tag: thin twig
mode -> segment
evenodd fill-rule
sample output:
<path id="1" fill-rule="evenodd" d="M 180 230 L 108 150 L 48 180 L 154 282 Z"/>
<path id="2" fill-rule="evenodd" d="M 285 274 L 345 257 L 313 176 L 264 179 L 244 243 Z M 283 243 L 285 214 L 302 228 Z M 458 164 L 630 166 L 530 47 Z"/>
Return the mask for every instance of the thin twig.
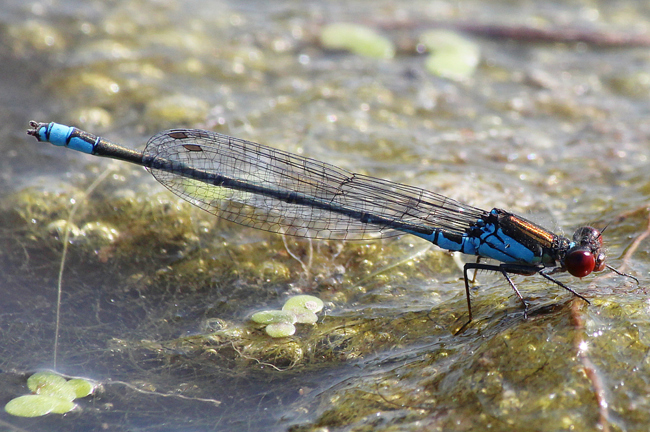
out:
<path id="1" fill-rule="evenodd" d="M 65 231 L 63 239 L 63 249 L 59 268 L 57 284 L 56 320 L 55 327 L 55 333 L 53 355 L 53 369 L 56 371 L 58 354 L 58 345 L 60 325 L 60 316 L 62 296 L 62 288 L 63 276 L 68 249 L 70 228 L 69 228 L 72 224 L 73 220 L 78 208 L 80 207 L 80 200 L 74 202 L 65 225 Z M 110 166 L 102 174 L 98 176 L 84 192 L 84 197 L 88 197 L 94 190 L 113 170 Z"/>
<path id="2" fill-rule="evenodd" d="M 574 347 L 582 365 L 588 380 L 590 381 L 594 390 L 594 396 L 596 400 L 598 408 L 598 430 L 605 432 L 609 432 L 609 404 L 607 400 L 607 395 L 603 381 L 597 369 L 591 360 L 588 354 L 589 344 L 585 339 L 584 320 L 580 311 L 582 302 L 577 301 L 573 301 L 571 307 L 571 316 L 576 332 L 576 336 L 574 340 Z"/>
<path id="3" fill-rule="evenodd" d="M 308 238 L 309 243 L 308 254 L 308 260 L 307 264 L 299 257 L 290 250 L 287 239 L 286 240 L 286 235 L 282 234 L 281 237 L 285 247 L 285 249 L 290 256 L 294 259 L 299 262 L 305 274 L 305 277 L 308 281 L 310 278 L 310 271 L 312 263 L 312 241 Z"/>
<path id="4" fill-rule="evenodd" d="M 543 28 L 527 26 L 515 26 L 499 24 L 470 22 L 456 22 L 412 19 L 402 20 L 375 21 L 367 24 L 389 32 L 408 32 L 415 31 L 420 32 L 430 29 L 443 28 L 493 39 L 505 39 L 527 43 L 581 43 L 592 46 L 604 48 L 627 47 L 641 47 L 650 46 L 650 37 L 645 33 L 627 33 L 616 31 L 589 29 L 581 29 L 574 27 L 561 27 Z M 401 34 L 398 45 L 400 51 L 416 51 L 415 47 L 420 43 L 417 36 Z"/>
<path id="5" fill-rule="evenodd" d="M 650 214 L 648 217 L 648 223 L 645 231 L 635 238 L 628 249 L 625 253 L 622 258 L 623 263 L 618 269 L 619 271 L 624 272 L 627 265 L 632 256 L 636 251 L 641 243 L 650 235 Z"/>

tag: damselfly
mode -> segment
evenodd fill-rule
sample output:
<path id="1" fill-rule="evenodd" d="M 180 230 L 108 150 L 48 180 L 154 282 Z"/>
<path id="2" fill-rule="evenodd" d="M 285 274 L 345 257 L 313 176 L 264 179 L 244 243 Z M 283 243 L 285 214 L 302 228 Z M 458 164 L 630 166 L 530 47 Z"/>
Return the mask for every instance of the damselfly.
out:
<path id="1" fill-rule="evenodd" d="M 607 269 L 628 277 L 605 263 L 601 233 L 590 225 L 578 228 L 571 239 L 556 234 L 522 217 L 498 208 L 486 211 L 422 189 L 347 171 L 329 164 L 248 141 L 204 130 L 190 129 L 174 129 L 158 133 L 149 140 L 143 152 L 128 149 L 76 128 L 54 123 L 40 123 L 32 121 L 28 133 L 39 140 L 94 155 L 117 159 L 143 166 L 169 190 L 202 209 L 236 223 L 267 231 L 317 239 L 365 240 L 408 233 L 423 238 L 444 249 L 477 256 L 477 262 L 464 264 L 464 278 L 470 322 L 472 318 L 468 270 L 496 271 L 502 274 L 523 304 L 525 317 L 529 307 L 508 274 L 532 275 L 536 273 L 589 303 L 588 299 L 550 275 L 565 271 L 579 278 Z M 479 263 L 480 258 L 490 258 L 502 264 Z"/>

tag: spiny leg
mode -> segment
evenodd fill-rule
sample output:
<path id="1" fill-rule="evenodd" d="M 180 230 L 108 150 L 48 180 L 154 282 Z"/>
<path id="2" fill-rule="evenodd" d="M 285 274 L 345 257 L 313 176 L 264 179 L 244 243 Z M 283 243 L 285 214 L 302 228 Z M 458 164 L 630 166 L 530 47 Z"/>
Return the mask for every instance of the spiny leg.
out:
<path id="1" fill-rule="evenodd" d="M 466 263 L 464 267 L 464 276 L 469 316 L 469 320 L 462 328 L 468 325 L 472 320 L 472 315 L 468 276 L 468 270 L 472 269 L 479 270 L 495 271 L 500 273 L 505 277 L 509 284 L 524 306 L 524 318 L 528 317 L 528 305 L 514 283 L 507 273 L 512 273 L 526 275 L 530 275 L 538 273 L 548 280 L 558 285 L 590 304 L 589 300 L 564 284 L 547 274 L 548 268 L 542 268 L 520 264 L 504 264 L 498 265 L 482 264 L 478 263 Z"/>
<path id="2" fill-rule="evenodd" d="M 502 274 L 506 279 L 516 294 L 518 296 L 524 307 L 524 319 L 528 319 L 528 305 L 514 283 L 513 282 L 506 271 L 503 267 L 499 266 L 500 270 Z"/>
<path id="3" fill-rule="evenodd" d="M 467 277 L 467 271 L 470 269 L 492 271 L 499 272 L 505 277 L 509 284 L 524 306 L 524 318 L 527 318 L 528 314 L 528 305 L 514 283 L 509 276 L 508 273 L 513 273 L 527 275 L 531 275 L 540 271 L 538 268 L 525 265 L 513 264 L 505 264 L 497 265 L 474 263 L 466 263 L 464 267 L 464 274 L 466 291 L 470 321 L 472 319 L 470 299 L 468 278 Z"/>

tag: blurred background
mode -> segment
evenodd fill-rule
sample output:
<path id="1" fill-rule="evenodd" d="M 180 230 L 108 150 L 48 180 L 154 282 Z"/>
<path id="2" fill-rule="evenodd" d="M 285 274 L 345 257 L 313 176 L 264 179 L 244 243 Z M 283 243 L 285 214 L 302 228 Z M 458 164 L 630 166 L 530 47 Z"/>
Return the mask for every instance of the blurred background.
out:
<path id="1" fill-rule="evenodd" d="M 99 381 L 102 387 L 70 413 L 26 420 L 0 412 L 5 430 L 488 430 L 646 430 L 650 415 L 649 317 L 647 296 L 648 244 L 642 240 L 648 225 L 650 105 L 650 5 L 642 1 L 251 1 L 5 1 L 0 12 L 0 242 L 1 404 L 27 392 L 24 379 L 36 370 L 53 369 L 58 280 L 61 274 L 62 300 L 56 371 Z M 285 238 L 220 221 L 170 194 L 141 168 L 76 153 L 38 142 L 25 134 L 30 120 L 74 125 L 131 148 L 142 149 L 150 135 L 173 126 L 208 129 L 333 163 L 346 169 L 432 190 L 481 208 L 506 208 L 564 236 L 585 223 L 603 229 L 609 263 L 639 278 L 638 286 L 627 278 L 596 275 L 581 280 L 561 275 L 560 279 L 591 300 L 590 306 L 536 276 L 514 278 L 531 307 L 531 318 L 524 320 L 521 304 L 499 275 L 480 274 L 472 295 L 475 322 L 456 335 L 468 317 L 461 269 L 450 255 L 409 236 L 362 244 Z M 248 320 L 254 311 L 279 308 L 293 294 L 314 294 L 326 303 L 317 325 L 302 325 L 292 338 L 272 339 Z M 66 256 L 62 249 L 67 220 L 71 220 Z"/>

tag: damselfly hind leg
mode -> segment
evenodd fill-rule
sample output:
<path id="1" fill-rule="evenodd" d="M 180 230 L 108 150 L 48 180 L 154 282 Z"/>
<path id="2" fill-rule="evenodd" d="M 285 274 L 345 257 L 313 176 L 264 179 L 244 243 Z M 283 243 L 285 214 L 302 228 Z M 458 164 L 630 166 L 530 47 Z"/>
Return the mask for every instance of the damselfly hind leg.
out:
<path id="1" fill-rule="evenodd" d="M 547 273 L 548 269 L 534 266 L 529 266 L 521 264 L 502 264 L 498 265 L 482 264 L 478 263 L 466 263 L 464 267 L 464 276 L 469 315 L 469 319 L 463 328 L 472 321 L 472 316 L 470 295 L 469 286 L 468 270 L 474 269 L 475 273 L 479 270 L 494 271 L 502 274 L 506 279 L 513 290 L 524 306 L 524 318 L 527 319 L 528 315 L 528 305 L 518 289 L 510 277 L 509 273 L 525 275 L 531 275 L 538 273 L 546 279 L 565 289 L 586 302 L 590 304 L 589 300 L 561 282 L 552 277 Z"/>
<path id="2" fill-rule="evenodd" d="M 475 263 L 466 263 L 464 267 L 464 276 L 468 306 L 469 316 L 469 323 L 472 319 L 471 305 L 469 287 L 468 270 L 473 269 L 475 270 L 474 275 L 480 270 L 492 271 L 500 273 L 504 276 L 515 293 L 522 303 L 524 310 L 524 318 L 527 318 L 528 314 L 528 305 L 512 280 L 507 273 L 520 273 L 520 271 L 509 271 L 507 265 L 502 265 L 482 264 L 477 262 Z"/>

